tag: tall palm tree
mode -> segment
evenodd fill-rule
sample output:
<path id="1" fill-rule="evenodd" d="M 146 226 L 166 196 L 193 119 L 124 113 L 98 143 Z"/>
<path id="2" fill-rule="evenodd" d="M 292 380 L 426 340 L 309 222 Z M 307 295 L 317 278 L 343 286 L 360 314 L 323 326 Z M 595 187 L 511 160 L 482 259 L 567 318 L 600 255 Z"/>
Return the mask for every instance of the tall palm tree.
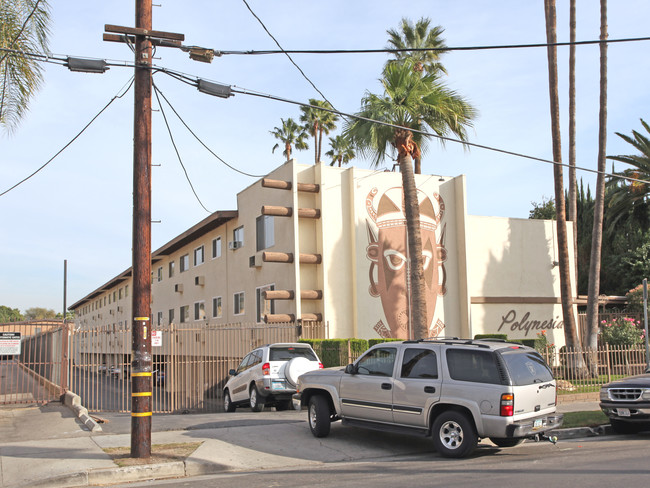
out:
<path id="1" fill-rule="evenodd" d="M 587 331 L 588 347 L 594 351 L 597 347 L 599 327 L 598 320 L 598 298 L 600 291 L 601 252 L 602 248 L 605 190 L 605 180 L 604 173 L 606 169 L 606 142 L 607 120 L 607 43 L 602 41 L 600 45 L 600 99 L 599 122 L 598 167 L 599 172 L 597 177 L 590 263 L 589 272 L 587 315 Z M 605 41 L 607 38 L 607 0 L 601 0 L 601 25 L 600 40 Z M 596 355 L 589 354 L 589 364 L 592 376 L 597 376 L 598 363 Z"/>
<path id="2" fill-rule="evenodd" d="M 650 185 L 637 181 L 624 182 L 618 178 L 612 178 L 607 183 L 608 194 L 610 198 L 607 210 L 608 232 L 613 231 L 616 225 L 622 221 L 629 218 L 641 227 L 647 228 L 650 223 Z M 650 138 L 637 131 L 632 131 L 632 137 L 617 132 L 616 134 L 636 149 L 641 154 L 610 156 L 606 157 L 611 160 L 620 161 L 632 167 L 619 172 L 614 172 L 614 174 L 639 180 L 650 180 Z M 641 119 L 641 124 L 650 136 L 650 125 Z"/>
<path id="3" fill-rule="evenodd" d="M 439 61 L 441 54 L 447 52 L 445 42 L 441 37 L 445 30 L 440 26 L 430 27 L 431 19 L 423 17 L 414 24 L 408 18 L 402 18 L 399 29 L 390 29 L 386 31 L 389 36 L 387 49 L 435 49 L 430 51 L 411 51 L 395 53 L 395 59 L 388 62 L 402 62 L 407 59 L 413 60 L 413 68 L 420 71 L 424 70 L 427 74 L 446 73 L 445 69 Z"/>
<path id="4" fill-rule="evenodd" d="M 575 117 L 576 103 L 575 83 L 576 47 L 574 43 L 576 40 L 576 0 L 570 0 L 570 42 L 572 43 L 569 48 L 569 136 L 569 185 L 568 218 L 573 224 L 573 235 L 574 255 L 578 257 L 578 247 L 577 238 L 578 232 L 577 225 L 577 197 L 576 154 L 576 121 Z M 576 264 L 575 275 L 578 276 L 578 262 L 576 258 Z"/>
<path id="5" fill-rule="evenodd" d="M 571 285 L 568 251 L 568 239 L 563 181 L 563 172 L 561 164 L 554 164 L 554 181 L 558 243 L 560 282 L 560 287 L 564 326 L 565 340 L 568 351 L 580 350 L 575 319 L 573 312 L 573 299 Z M 548 45 L 547 51 L 549 72 L 549 87 L 553 156 L 554 162 L 561 163 L 561 142 L 559 108 L 557 64 L 557 50 L 555 46 Z M 555 0 L 544 0 L 547 40 L 549 44 L 556 44 L 556 17 Z M 571 365 L 576 371 L 584 369 L 584 363 L 580 355 L 576 355 L 576 362 Z"/>
<path id="6" fill-rule="evenodd" d="M 300 120 L 305 126 L 305 128 L 314 139 L 315 163 L 316 165 L 321 159 L 322 140 L 323 134 L 327 135 L 336 128 L 336 123 L 338 120 L 338 115 L 332 112 L 324 110 L 320 110 L 315 107 L 321 107 L 329 110 L 333 110 L 331 104 L 325 101 L 310 99 L 309 102 L 310 106 L 302 106 Z"/>
<path id="7" fill-rule="evenodd" d="M 30 100 L 41 85 L 43 78 L 43 71 L 39 63 L 34 59 L 21 54 L 9 51 L 0 51 L 0 123 L 8 132 L 12 132 L 27 112 Z M 0 47 L 10 50 L 38 53 L 46 53 L 48 49 L 47 37 L 49 33 L 49 6 L 45 0 L 1 0 L 0 5 Z"/>
<path id="8" fill-rule="evenodd" d="M 418 156 L 425 141 L 418 133 L 419 143 L 415 139 L 413 130 L 431 130 L 439 134 L 452 132 L 461 138 L 465 138 L 465 127 L 470 126 L 474 112 L 470 104 L 445 87 L 434 75 L 425 75 L 413 70 L 413 61 L 407 60 L 403 63 L 391 63 L 386 66 L 381 81 L 384 87 L 384 95 L 367 93 L 362 100 L 362 106 L 357 118 L 347 123 L 344 133 L 363 156 L 370 158 L 372 166 L 377 167 L 385 158 L 388 152 L 397 152 L 397 159 L 402 177 L 407 228 L 407 240 L 410 263 L 409 277 L 411 294 L 411 327 L 417 338 L 428 337 L 428 330 L 423 269 L 419 209 L 413 169 L 413 156 Z M 463 109 L 451 116 L 453 111 L 459 107 Z"/>
<path id="9" fill-rule="evenodd" d="M 295 122 L 291 117 L 287 119 L 281 119 L 282 123 L 281 127 L 276 127 L 270 132 L 275 138 L 280 140 L 284 147 L 283 155 L 287 158 L 287 162 L 291 160 L 292 146 L 299 150 L 305 150 L 309 148 L 306 142 L 307 135 L 304 129 L 304 127 Z M 280 143 L 276 143 L 272 150 L 273 153 L 280 145 Z"/>
<path id="10" fill-rule="evenodd" d="M 325 154 L 331 158 L 332 158 L 331 167 L 338 163 L 338 167 L 348 163 L 357 156 L 356 155 L 349 139 L 342 135 L 338 135 L 333 138 L 329 137 L 331 149 Z"/>

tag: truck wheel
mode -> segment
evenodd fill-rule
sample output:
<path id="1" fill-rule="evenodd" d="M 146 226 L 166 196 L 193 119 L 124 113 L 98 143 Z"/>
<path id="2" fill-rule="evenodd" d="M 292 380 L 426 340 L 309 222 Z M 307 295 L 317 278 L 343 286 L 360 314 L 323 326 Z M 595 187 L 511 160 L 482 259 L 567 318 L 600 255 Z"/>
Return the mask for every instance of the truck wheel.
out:
<path id="1" fill-rule="evenodd" d="M 329 406 L 326 398 L 322 395 L 315 395 L 309 400 L 308 418 L 309 426 L 312 433 L 316 438 L 325 437 L 330 433 L 331 424 Z"/>
<path id="2" fill-rule="evenodd" d="M 264 407 L 264 403 L 261 402 L 256 386 L 252 385 L 250 389 L 249 403 L 251 410 L 255 412 L 259 412 L 263 411 Z"/>
<path id="3" fill-rule="evenodd" d="M 525 440 L 522 438 L 503 438 L 489 437 L 490 441 L 494 443 L 496 446 L 504 448 L 513 447 L 520 444 Z"/>
<path id="4" fill-rule="evenodd" d="M 223 401 L 224 411 L 230 413 L 234 412 L 236 409 L 235 405 L 232 403 L 230 395 L 228 390 L 227 389 L 224 393 Z"/>
<path id="5" fill-rule="evenodd" d="M 478 443 L 478 437 L 472 422 L 468 418 L 465 414 L 454 411 L 445 411 L 438 415 L 433 424 L 432 429 L 433 442 L 435 447 L 439 454 L 445 457 L 456 458 L 460 458 L 469 455 L 476 447 Z"/>
<path id="6" fill-rule="evenodd" d="M 623 421 L 616 419 L 610 418 L 610 423 L 613 431 L 617 434 L 623 435 L 630 434 L 636 434 L 644 430 L 646 430 L 650 427 L 648 424 L 640 423 L 636 423 Z"/>

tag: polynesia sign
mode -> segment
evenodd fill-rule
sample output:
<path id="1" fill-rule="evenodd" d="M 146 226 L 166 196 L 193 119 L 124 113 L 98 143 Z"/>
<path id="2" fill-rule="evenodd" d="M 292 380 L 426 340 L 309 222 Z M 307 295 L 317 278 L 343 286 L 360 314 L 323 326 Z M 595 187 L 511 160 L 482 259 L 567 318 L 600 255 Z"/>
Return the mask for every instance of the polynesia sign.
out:
<path id="1" fill-rule="evenodd" d="M 539 332 L 544 330 L 563 329 L 564 323 L 559 316 L 542 320 L 537 317 L 533 317 L 529 311 L 522 314 L 520 320 L 516 310 L 512 309 L 501 317 L 501 323 L 498 329 L 499 333 L 512 332 L 524 332 L 526 337 L 531 332 Z"/>

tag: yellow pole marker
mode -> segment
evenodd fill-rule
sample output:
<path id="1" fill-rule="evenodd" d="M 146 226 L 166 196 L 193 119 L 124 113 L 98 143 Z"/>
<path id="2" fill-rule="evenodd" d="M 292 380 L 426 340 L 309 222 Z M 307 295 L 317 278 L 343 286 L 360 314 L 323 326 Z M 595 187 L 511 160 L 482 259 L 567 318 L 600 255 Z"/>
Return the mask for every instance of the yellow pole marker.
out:
<path id="1" fill-rule="evenodd" d="M 152 392 L 132 392 L 132 397 L 141 397 L 152 396 Z"/>
<path id="2" fill-rule="evenodd" d="M 144 412 L 140 413 L 136 412 L 132 412 L 132 417 L 141 417 L 152 416 L 152 412 Z"/>

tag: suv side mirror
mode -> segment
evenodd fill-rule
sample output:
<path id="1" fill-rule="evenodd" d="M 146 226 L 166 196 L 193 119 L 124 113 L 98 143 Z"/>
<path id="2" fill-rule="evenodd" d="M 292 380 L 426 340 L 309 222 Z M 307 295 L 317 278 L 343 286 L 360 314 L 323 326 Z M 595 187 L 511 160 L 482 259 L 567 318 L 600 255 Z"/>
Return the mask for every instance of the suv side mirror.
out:
<path id="1" fill-rule="evenodd" d="M 232 376 L 236 376 L 237 373 L 235 369 L 230 369 L 229 371 L 229 375 Z"/>
<path id="2" fill-rule="evenodd" d="M 347 374 L 351 374 L 353 375 L 358 373 L 358 370 L 354 364 L 348 364 L 345 369 L 344 372 Z"/>

